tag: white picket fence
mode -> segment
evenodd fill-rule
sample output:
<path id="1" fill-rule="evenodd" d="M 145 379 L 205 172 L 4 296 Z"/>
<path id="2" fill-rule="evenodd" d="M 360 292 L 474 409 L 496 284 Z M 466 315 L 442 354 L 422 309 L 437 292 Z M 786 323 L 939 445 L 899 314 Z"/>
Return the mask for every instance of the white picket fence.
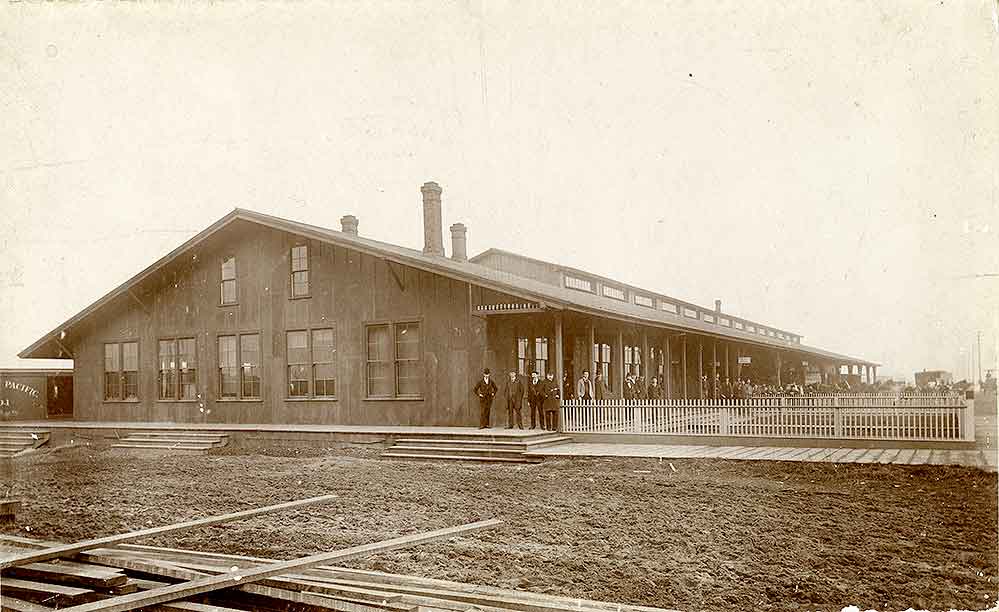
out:
<path id="1" fill-rule="evenodd" d="M 830 396 L 748 398 L 737 400 L 609 400 L 601 401 L 565 400 L 561 407 L 561 431 L 565 433 L 658 434 L 702 436 L 743 436 L 781 438 L 864 439 L 918 441 L 974 441 L 974 415 L 972 403 L 956 395 L 931 395 L 853 394 Z"/>

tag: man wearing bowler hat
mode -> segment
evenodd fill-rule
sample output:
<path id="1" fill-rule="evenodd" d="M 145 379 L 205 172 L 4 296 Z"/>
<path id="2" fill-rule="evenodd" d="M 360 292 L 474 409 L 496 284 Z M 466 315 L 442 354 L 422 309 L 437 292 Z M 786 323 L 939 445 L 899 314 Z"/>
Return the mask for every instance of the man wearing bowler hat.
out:
<path id="1" fill-rule="evenodd" d="M 485 368 L 482 377 L 477 383 L 474 388 L 474 392 L 479 397 L 480 411 L 480 421 L 479 428 L 482 429 L 490 427 L 490 412 L 492 403 L 498 389 L 496 383 L 490 378 L 490 368 Z"/>

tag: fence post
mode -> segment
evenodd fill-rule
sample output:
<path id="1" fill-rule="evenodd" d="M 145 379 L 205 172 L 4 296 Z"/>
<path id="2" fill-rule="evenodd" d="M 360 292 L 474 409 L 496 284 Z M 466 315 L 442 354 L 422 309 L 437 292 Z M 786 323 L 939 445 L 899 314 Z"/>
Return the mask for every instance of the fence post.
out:
<path id="1" fill-rule="evenodd" d="M 965 429 L 963 439 L 967 441 L 975 441 L 976 436 L 975 427 L 975 423 L 974 400 L 965 399 L 965 405 L 963 411 L 963 418 Z"/>
<path id="2" fill-rule="evenodd" d="M 730 408 L 726 406 L 719 407 L 720 413 L 719 424 L 720 428 L 719 435 L 725 436 L 730 435 Z"/>
<path id="3" fill-rule="evenodd" d="M 834 405 L 833 409 L 834 423 L 834 430 L 833 434 L 835 438 L 843 438 L 843 433 L 842 412 L 838 405 Z"/>

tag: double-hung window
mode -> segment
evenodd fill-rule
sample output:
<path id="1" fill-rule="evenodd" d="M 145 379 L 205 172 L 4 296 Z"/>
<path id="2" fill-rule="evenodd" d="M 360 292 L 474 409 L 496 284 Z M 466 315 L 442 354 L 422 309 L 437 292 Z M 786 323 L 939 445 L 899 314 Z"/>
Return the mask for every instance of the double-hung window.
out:
<path id="1" fill-rule="evenodd" d="M 336 337 L 334 328 L 287 331 L 288 391 L 288 397 L 297 398 L 319 397 L 323 398 L 336 397 Z"/>
<path id="2" fill-rule="evenodd" d="M 218 336 L 219 399 L 260 399 L 261 395 L 260 349 L 259 334 L 255 333 Z"/>
<path id="3" fill-rule="evenodd" d="M 222 259 L 221 268 L 220 295 L 220 302 L 222 305 L 237 304 L 236 256 L 227 256 Z"/>
<path id="4" fill-rule="evenodd" d="M 397 322 L 366 325 L 366 395 L 372 398 L 421 398 L 423 393 L 422 351 L 419 322 Z"/>
<path id="5" fill-rule="evenodd" d="M 158 399 L 163 400 L 196 400 L 197 376 L 197 365 L 196 344 L 194 338 L 179 338 L 177 339 L 160 339 L 158 350 L 159 363 L 158 374 Z"/>
<path id="6" fill-rule="evenodd" d="M 291 298 L 304 297 L 308 297 L 310 293 L 309 268 L 309 260 L 308 245 L 302 244 L 300 245 L 292 246 L 290 255 L 291 269 Z"/>
<path id="7" fill-rule="evenodd" d="M 133 401 L 138 399 L 138 342 L 108 343 L 104 344 L 105 354 L 104 381 L 104 400 L 109 401 Z"/>

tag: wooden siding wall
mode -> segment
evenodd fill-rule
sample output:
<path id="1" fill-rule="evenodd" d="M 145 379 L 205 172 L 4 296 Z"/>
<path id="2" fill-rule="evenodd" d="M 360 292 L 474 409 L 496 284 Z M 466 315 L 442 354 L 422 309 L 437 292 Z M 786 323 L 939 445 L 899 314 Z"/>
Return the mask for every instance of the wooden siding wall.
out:
<path id="1" fill-rule="evenodd" d="M 311 297 L 290 299 L 290 247 L 302 241 L 292 235 L 239 221 L 155 275 L 156 279 L 88 321 L 82 334 L 75 334 L 75 418 L 89 420 L 171 422 L 453 425 L 477 424 L 477 405 L 473 405 L 471 387 L 486 357 L 486 322 L 470 315 L 468 284 L 392 263 L 403 287 L 398 284 L 384 259 L 309 240 Z M 424 374 L 423 400 L 366 399 L 366 322 L 419 320 Z M 336 325 L 337 400 L 293 400 L 286 397 L 286 330 L 329 327 Z M 240 332 L 260 333 L 261 400 L 218 400 L 217 335 Z M 158 339 L 194 336 L 197 340 L 199 401 L 157 401 Z M 139 340 L 139 402 L 104 402 L 103 397 L 103 343 Z M 238 305 L 219 306 L 220 261 L 227 253 L 236 255 Z"/>
<path id="2" fill-rule="evenodd" d="M 13 420 L 41 420 L 47 417 L 47 376 L 42 373 L 32 373 L 0 372 L 0 421 Z"/>

